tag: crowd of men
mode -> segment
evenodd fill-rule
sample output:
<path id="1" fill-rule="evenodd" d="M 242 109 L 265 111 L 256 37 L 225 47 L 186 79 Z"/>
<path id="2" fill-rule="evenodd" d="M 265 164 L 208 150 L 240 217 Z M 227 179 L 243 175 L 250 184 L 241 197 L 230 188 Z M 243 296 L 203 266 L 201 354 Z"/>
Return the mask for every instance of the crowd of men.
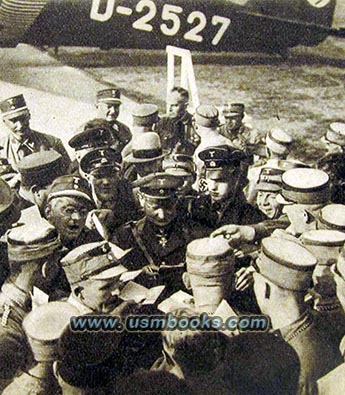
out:
<path id="1" fill-rule="evenodd" d="M 311 394 L 343 394 L 345 389 L 343 357 L 345 350 L 345 121 L 331 122 L 322 139 L 328 153 L 312 165 L 292 156 L 294 140 L 287 130 L 278 128 L 260 132 L 248 124 L 244 103 L 229 103 L 220 111 L 212 105 L 199 105 L 193 114 L 188 113 L 189 95 L 183 87 L 174 87 L 170 93 L 168 114 L 161 116 L 156 104 L 140 103 L 132 110 L 132 125 L 125 125 L 118 121 L 122 94 L 114 87 L 97 92 L 96 101 L 99 117 L 87 122 L 67 141 L 75 156 L 71 157 L 59 138 L 30 129 L 30 111 L 22 94 L 0 101 L 0 111 L 8 132 L 0 137 L 0 212 L 1 218 L 0 315 L 0 391 L 4 394 L 209 394 L 215 392 L 232 395 Z M 203 330 L 199 326 L 185 330 L 139 331 L 102 330 L 76 331 L 69 325 L 72 317 L 119 316 L 124 323 L 128 317 L 167 315 L 192 318 L 203 313 L 222 317 L 258 315 L 269 317 L 269 330 L 265 332 L 233 330 Z"/>

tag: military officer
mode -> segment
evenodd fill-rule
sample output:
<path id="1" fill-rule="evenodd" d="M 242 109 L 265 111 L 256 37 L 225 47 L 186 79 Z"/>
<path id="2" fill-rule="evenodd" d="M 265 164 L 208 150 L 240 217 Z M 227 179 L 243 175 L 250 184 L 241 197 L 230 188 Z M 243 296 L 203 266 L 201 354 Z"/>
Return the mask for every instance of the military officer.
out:
<path id="1" fill-rule="evenodd" d="M 199 153 L 207 148 L 216 146 L 221 145 L 227 145 L 231 146 L 231 141 L 220 134 L 218 130 L 219 122 L 219 112 L 217 108 L 213 106 L 209 105 L 201 105 L 198 106 L 194 115 L 196 131 L 200 137 L 200 143 L 196 149 L 194 153 L 194 161 L 196 165 L 197 180 L 197 184 L 202 183 L 203 173 L 203 162 L 199 157 Z M 200 190 L 202 190 L 202 184 L 197 186 L 201 186 Z"/>
<path id="2" fill-rule="evenodd" d="M 30 112 L 28 108 L 23 95 L 18 95 L 0 102 L 0 109 L 3 121 L 8 128 L 10 132 L 3 140 L 0 144 L 3 148 L 2 156 L 8 159 L 13 168 L 17 171 L 17 165 L 20 159 L 32 153 L 44 150 L 54 150 L 61 154 L 63 159 L 63 166 L 67 169 L 70 164 L 70 159 L 60 139 L 50 135 L 37 132 L 30 128 Z"/>
<path id="3" fill-rule="evenodd" d="M 139 191 L 140 202 L 144 212 L 144 217 L 136 222 L 131 222 L 120 228 L 114 234 L 115 243 L 124 249 L 133 248 L 127 258 L 138 268 L 144 268 L 144 272 L 139 279 L 144 285 L 150 288 L 157 285 L 166 285 L 166 291 L 165 296 L 183 288 L 182 275 L 184 268 L 185 254 L 188 241 L 193 237 L 189 223 L 186 219 L 185 215 L 177 210 L 178 206 L 177 191 L 183 185 L 183 180 L 175 176 L 163 173 L 156 173 L 140 180 Z"/>
<path id="4" fill-rule="evenodd" d="M 193 116 L 187 110 L 189 99 L 189 94 L 187 90 L 181 87 L 177 86 L 172 88 L 168 98 L 168 105 L 169 107 L 168 114 L 163 117 L 157 125 L 157 129 L 156 131 L 160 136 L 163 148 L 175 153 L 192 155 L 200 141 L 200 139 L 195 131 L 193 121 Z"/>
<path id="5" fill-rule="evenodd" d="M 238 224 L 243 225 L 256 223 L 266 219 L 265 215 L 256 208 L 247 203 L 242 190 L 246 182 L 246 178 L 241 169 L 241 163 L 246 160 L 246 155 L 241 151 L 227 145 L 208 147 L 199 153 L 199 159 L 204 163 L 208 194 L 201 194 L 199 198 L 194 201 L 191 214 L 193 219 L 201 224 L 206 235 L 222 225 L 229 224 Z"/>
<path id="6" fill-rule="evenodd" d="M 97 148 L 112 148 L 116 150 L 117 144 L 114 140 L 109 125 L 104 124 L 105 121 L 96 119 L 89 122 L 83 125 L 74 136 L 70 139 L 68 143 L 70 147 L 74 149 L 75 155 L 75 159 L 72 163 L 69 169 L 69 173 L 79 175 L 79 164 L 84 155 L 90 151 Z"/>
<path id="7" fill-rule="evenodd" d="M 98 110 L 100 117 L 104 119 L 109 123 L 114 140 L 119 143 L 118 144 L 117 148 L 120 153 L 127 143 L 128 144 L 132 137 L 130 129 L 124 124 L 118 120 L 118 118 L 120 111 L 120 105 L 122 104 L 121 97 L 121 92 L 119 89 L 112 87 L 113 88 L 104 89 L 97 92 L 97 100 L 96 107 Z"/>
<path id="8" fill-rule="evenodd" d="M 100 148 L 89 152 L 81 160 L 80 165 L 81 173 L 84 174 L 91 187 L 93 199 L 97 209 L 91 212 L 91 218 L 93 213 L 106 216 L 106 223 L 107 231 L 111 233 L 118 227 L 131 220 L 136 220 L 139 216 L 139 210 L 134 199 L 132 189 L 128 181 L 120 178 L 120 165 L 118 162 L 122 158 L 112 148 Z"/>
<path id="9" fill-rule="evenodd" d="M 293 241 L 270 237 L 262 241 L 261 253 L 257 262 L 257 271 L 254 275 L 254 290 L 262 313 L 270 317 L 273 331 L 278 336 L 282 336 L 284 340 L 294 348 L 300 359 L 301 367 L 299 389 L 298 394 L 310 394 L 316 380 L 338 365 L 341 361 L 339 350 L 330 343 L 325 335 L 314 320 L 304 300 L 312 281 L 312 274 L 317 262 L 316 258 L 302 246 Z"/>

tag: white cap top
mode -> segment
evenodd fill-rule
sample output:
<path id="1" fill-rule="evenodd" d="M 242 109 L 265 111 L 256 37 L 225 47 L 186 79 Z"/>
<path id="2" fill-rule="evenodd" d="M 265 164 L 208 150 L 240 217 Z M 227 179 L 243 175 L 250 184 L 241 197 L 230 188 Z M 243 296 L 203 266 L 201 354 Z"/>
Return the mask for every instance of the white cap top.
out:
<path id="1" fill-rule="evenodd" d="M 299 190 L 318 189 L 326 185 L 329 181 L 329 177 L 327 173 L 321 170 L 316 169 L 304 168 L 298 168 L 296 169 L 292 169 L 285 172 L 282 177 L 283 184 L 291 188 Z"/>

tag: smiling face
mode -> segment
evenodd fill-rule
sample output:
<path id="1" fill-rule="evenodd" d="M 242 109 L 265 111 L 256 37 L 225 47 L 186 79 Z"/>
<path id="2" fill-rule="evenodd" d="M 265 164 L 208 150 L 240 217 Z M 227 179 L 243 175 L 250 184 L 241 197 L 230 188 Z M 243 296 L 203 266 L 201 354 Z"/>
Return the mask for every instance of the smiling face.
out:
<path id="1" fill-rule="evenodd" d="M 102 102 L 97 104 L 97 107 L 100 117 L 105 118 L 107 121 L 112 122 L 116 121 L 119 115 L 120 109 L 120 104 L 111 102 L 107 103 Z"/>
<path id="2" fill-rule="evenodd" d="M 79 236 L 84 228 L 88 212 L 90 211 L 90 206 L 87 201 L 76 197 L 69 197 L 58 197 L 54 198 L 48 203 L 45 211 L 47 220 L 56 228 L 60 236 L 62 243 L 74 242 Z"/>
<path id="3" fill-rule="evenodd" d="M 265 191 L 259 191 L 257 195 L 257 203 L 258 207 L 268 218 L 273 219 L 279 217 L 279 216 L 281 212 L 281 207 L 282 207 L 276 200 L 277 192 Z"/>
<path id="4" fill-rule="evenodd" d="M 27 111 L 15 117 L 4 117 L 3 120 L 5 124 L 11 131 L 19 141 L 22 141 L 29 128 L 30 120 L 30 115 L 29 111 Z"/>

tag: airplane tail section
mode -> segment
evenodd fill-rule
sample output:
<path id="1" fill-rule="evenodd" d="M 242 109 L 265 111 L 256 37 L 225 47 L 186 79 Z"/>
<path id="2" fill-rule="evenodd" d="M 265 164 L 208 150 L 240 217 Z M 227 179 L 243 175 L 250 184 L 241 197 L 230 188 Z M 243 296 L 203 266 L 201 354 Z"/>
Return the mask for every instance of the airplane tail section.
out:
<path id="1" fill-rule="evenodd" d="M 19 42 L 23 42 L 23 38 L 28 30 L 34 22 L 49 1 L 50 0 L 27 0 L 23 1 L 19 0 L 2 0 L 0 3 L 0 46 L 5 46 L 12 47 L 16 46 Z"/>

